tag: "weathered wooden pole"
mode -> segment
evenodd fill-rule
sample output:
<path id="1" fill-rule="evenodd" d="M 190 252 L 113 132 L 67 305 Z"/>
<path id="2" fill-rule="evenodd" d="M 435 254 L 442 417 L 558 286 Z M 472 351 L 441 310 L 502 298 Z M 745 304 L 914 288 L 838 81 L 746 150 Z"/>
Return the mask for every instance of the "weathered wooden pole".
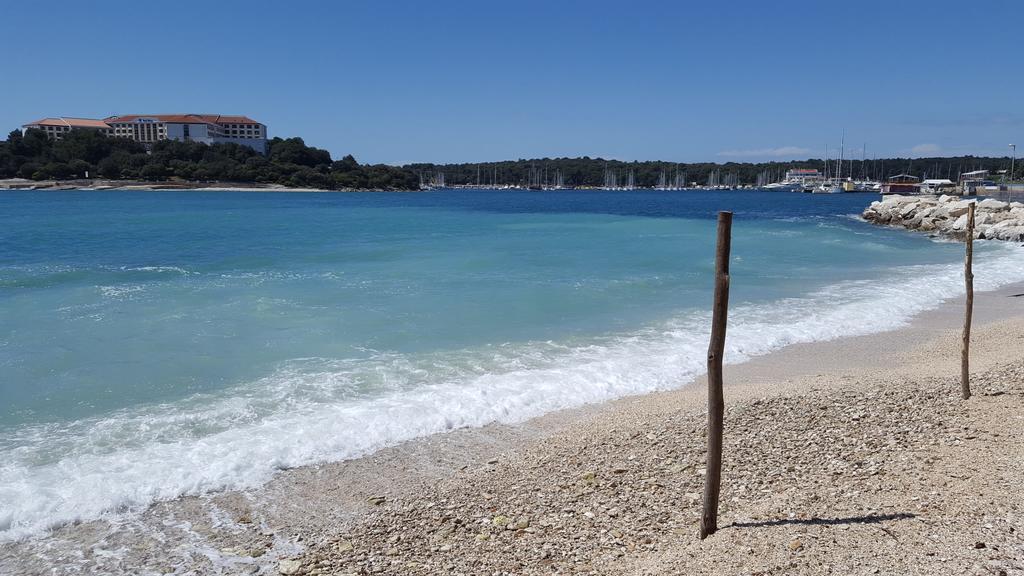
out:
<path id="1" fill-rule="evenodd" d="M 968 207 L 966 235 L 965 242 L 966 247 L 965 260 L 965 269 L 964 273 L 966 292 L 966 302 L 965 319 L 962 338 L 961 365 L 961 385 L 962 397 L 966 400 L 971 397 L 971 393 L 969 381 L 969 354 L 970 338 L 973 310 L 973 301 L 974 297 L 972 264 L 973 256 L 973 241 L 975 218 L 975 202 L 971 202 Z"/>
<path id="2" fill-rule="evenodd" d="M 724 406 L 722 366 L 726 332 L 729 291 L 729 263 L 730 257 L 732 212 L 721 211 L 718 216 L 715 285 L 711 334 L 707 358 L 708 402 L 707 461 L 703 499 L 703 510 L 700 525 L 700 538 L 703 539 L 717 531 L 717 518 L 720 492 L 722 457 Z"/>

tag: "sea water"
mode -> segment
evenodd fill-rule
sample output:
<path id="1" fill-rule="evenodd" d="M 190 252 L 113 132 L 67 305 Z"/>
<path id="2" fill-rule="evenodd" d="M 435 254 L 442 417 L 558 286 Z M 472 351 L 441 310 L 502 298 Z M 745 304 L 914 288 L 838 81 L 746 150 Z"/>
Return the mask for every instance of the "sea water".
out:
<path id="1" fill-rule="evenodd" d="M 734 210 L 731 299 L 726 362 L 738 362 L 788 345 L 898 328 L 919 313 L 962 293 L 962 245 L 862 223 L 856 216 L 875 195 L 818 195 L 760 192 L 568 191 L 546 192 L 465 190 L 407 193 L 0 192 L 0 539 L 22 538 L 66 522 L 136 511 L 157 500 L 218 489 L 255 487 L 283 468 L 356 457 L 408 439 L 462 427 L 518 422 L 545 412 L 683 385 L 703 371 L 708 338 L 717 210 Z M 976 250 L 976 281 L 979 291 L 1024 279 L 1024 250 L 981 241 Z"/>

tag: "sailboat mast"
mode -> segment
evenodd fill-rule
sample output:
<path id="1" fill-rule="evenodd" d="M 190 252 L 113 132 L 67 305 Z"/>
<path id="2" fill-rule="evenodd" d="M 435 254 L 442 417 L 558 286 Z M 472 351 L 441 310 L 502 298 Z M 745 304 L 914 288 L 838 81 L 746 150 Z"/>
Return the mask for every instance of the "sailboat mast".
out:
<path id="1" fill-rule="evenodd" d="M 866 143 L 864 143 L 862 149 L 862 160 L 861 169 L 862 175 L 861 180 L 864 181 L 866 180 Z"/>
<path id="2" fill-rule="evenodd" d="M 845 137 L 845 131 L 844 129 L 841 144 L 841 152 L 838 160 L 837 167 L 836 179 L 841 181 L 842 175 L 842 164 L 844 155 Z"/>
<path id="3" fill-rule="evenodd" d="M 826 142 L 825 149 L 825 172 L 824 177 L 826 182 L 828 182 L 830 178 L 829 176 L 830 172 L 830 169 L 828 155 L 828 146 Z"/>

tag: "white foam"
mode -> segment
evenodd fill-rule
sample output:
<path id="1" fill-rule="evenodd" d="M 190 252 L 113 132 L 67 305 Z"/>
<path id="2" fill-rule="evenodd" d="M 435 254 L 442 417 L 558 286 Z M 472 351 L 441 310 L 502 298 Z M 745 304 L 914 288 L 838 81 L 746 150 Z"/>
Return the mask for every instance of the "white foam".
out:
<path id="1" fill-rule="evenodd" d="M 179 267 L 173 266 L 139 266 L 137 267 L 122 267 L 119 269 L 123 271 L 142 272 L 152 272 L 161 273 L 170 272 L 182 275 L 190 275 L 194 273 Z"/>
<path id="2" fill-rule="evenodd" d="M 197 396 L 181 402 L 118 412 L 105 418 L 19 429 L 0 439 L 0 539 L 19 539 L 62 523 L 141 509 L 153 501 L 222 488 L 246 488 L 264 483 L 277 469 L 355 457 L 408 439 L 462 427 L 518 422 L 551 411 L 641 393 L 678 387 L 703 372 L 709 327 L 708 313 L 691 313 L 636 332 L 574 342 L 539 342 L 424 355 L 377 354 L 360 360 L 296 359 L 281 366 L 274 374 L 216 396 Z M 726 362 L 740 362 L 790 344 L 873 333 L 898 328 L 917 314 L 963 292 L 960 264 L 903 267 L 882 281 L 854 281 L 839 283 L 803 297 L 731 309 Z M 976 288 L 981 291 L 1024 280 L 1024 252 L 1012 246 L 980 244 L 984 255 L 976 260 Z"/>
<path id="3" fill-rule="evenodd" d="M 110 285 L 106 286 L 100 286 L 98 287 L 102 295 L 106 297 L 116 299 L 138 293 L 145 290 L 145 286 L 141 285 Z"/>

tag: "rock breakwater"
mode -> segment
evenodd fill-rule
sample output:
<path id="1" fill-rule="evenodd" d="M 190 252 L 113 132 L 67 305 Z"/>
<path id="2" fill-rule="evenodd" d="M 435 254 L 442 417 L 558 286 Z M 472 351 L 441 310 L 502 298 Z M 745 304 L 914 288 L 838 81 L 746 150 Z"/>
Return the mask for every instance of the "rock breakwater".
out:
<path id="1" fill-rule="evenodd" d="M 960 238 L 966 234 L 968 205 L 976 203 L 974 238 L 991 239 L 1009 241 L 1024 241 L 1024 202 L 1006 202 L 994 199 L 963 198 L 954 196 L 911 196 L 893 195 L 872 203 L 862 214 L 865 219 L 876 224 L 902 226 L 909 229 Z"/>

